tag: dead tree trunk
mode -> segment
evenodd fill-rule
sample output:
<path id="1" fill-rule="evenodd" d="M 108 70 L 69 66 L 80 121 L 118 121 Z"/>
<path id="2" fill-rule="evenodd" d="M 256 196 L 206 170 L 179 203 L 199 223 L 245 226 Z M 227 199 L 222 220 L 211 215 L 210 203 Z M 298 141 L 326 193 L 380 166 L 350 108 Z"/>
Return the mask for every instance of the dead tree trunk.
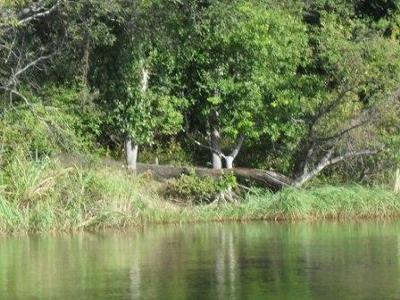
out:
<path id="1" fill-rule="evenodd" d="M 208 168 L 176 166 L 137 163 L 137 174 L 149 173 L 153 175 L 154 179 L 159 180 L 164 180 L 173 178 L 177 178 L 184 174 L 188 175 L 194 173 L 199 176 L 204 176 L 219 177 L 225 174 L 232 174 L 238 178 L 240 182 L 250 185 L 254 184 L 277 191 L 284 187 L 291 186 L 292 184 L 292 179 L 284 175 L 271 171 L 257 169 L 241 168 L 235 168 L 228 170 L 224 169 L 216 170 Z M 69 154 L 62 154 L 58 159 L 67 166 L 74 166 L 79 162 L 83 164 L 88 164 L 83 158 Z M 112 159 L 103 159 L 103 166 L 109 168 L 121 168 L 121 161 L 117 161 Z"/>
<path id="2" fill-rule="evenodd" d="M 190 174 L 194 173 L 199 176 L 204 176 L 219 177 L 230 173 L 237 177 L 240 181 L 249 183 L 250 184 L 254 184 L 271 189 L 276 191 L 286 186 L 292 185 L 292 180 L 284 175 L 275 172 L 255 169 L 239 168 L 235 168 L 228 170 L 222 169 L 218 170 L 206 168 L 198 168 L 180 167 L 165 165 L 142 164 L 138 162 L 137 167 L 138 174 L 149 172 L 153 175 L 155 179 L 165 179 L 176 178 L 184 174 Z"/>

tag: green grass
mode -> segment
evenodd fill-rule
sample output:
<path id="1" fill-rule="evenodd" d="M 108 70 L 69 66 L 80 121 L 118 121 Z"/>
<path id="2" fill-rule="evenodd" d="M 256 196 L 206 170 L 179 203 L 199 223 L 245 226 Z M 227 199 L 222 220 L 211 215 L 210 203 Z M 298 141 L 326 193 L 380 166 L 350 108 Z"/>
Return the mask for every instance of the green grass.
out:
<path id="1" fill-rule="evenodd" d="M 288 188 L 276 194 L 264 193 L 260 193 L 250 196 L 247 203 L 244 205 L 248 214 L 262 214 L 261 218 L 283 220 L 320 219 L 363 218 L 387 218 L 400 216 L 400 196 L 382 187 L 366 187 L 358 185 L 338 186 L 327 186 L 314 187 L 309 189 L 302 189 Z"/>
<path id="2" fill-rule="evenodd" d="M 324 186 L 307 189 L 299 189 L 289 188 L 275 194 L 262 190 L 252 190 L 240 203 L 201 205 L 178 205 L 164 199 L 161 192 L 163 185 L 152 180 L 147 176 L 132 177 L 125 172 L 114 167 L 95 166 L 85 167 L 78 165 L 68 166 L 53 160 L 37 163 L 30 161 L 15 160 L 0 172 L 0 233 L 66 231 L 139 226 L 152 223 L 205 222 L 203 221 L 293 220 L 341 219 L 348 218 L 391 218 L 400 216 L 400 196 L 380 187 L 369 188 L 357 185 L 337 187 L 331 186 Z"/>

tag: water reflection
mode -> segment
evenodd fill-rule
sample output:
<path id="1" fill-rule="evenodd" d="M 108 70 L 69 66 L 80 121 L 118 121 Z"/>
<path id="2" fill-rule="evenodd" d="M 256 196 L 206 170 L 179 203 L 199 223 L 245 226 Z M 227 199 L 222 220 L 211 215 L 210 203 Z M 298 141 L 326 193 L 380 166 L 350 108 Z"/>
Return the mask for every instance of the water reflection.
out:
<path id="1" fill-rule="evenodd" d="M 278 224 L 258 223 L 254 224 L 216 224 L 169 226 L 159 226 L 127 233 L 113 233 L 11 238 L 0 240 L 0 299 L 399 299 L 400 293 L 399 235 L 400 223 L 305 224 Z"/>

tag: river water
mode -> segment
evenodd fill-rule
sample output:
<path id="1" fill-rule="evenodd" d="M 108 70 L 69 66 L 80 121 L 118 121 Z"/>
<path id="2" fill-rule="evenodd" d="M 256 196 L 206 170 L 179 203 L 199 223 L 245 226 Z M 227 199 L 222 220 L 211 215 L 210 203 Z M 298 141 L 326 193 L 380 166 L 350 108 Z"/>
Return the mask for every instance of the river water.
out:
<path id="1" fill-rule="evenodd" d="M 262 223 L 228 224 L 174 225 L 157 226 L 128 232 L 87 233 L 67 235 L 25 236 L 0 239 L 0 299 L 186 299 L 372 299 L 400 299 L 400 222 L 353 222 L 352 223 L 278 224 Z"/>

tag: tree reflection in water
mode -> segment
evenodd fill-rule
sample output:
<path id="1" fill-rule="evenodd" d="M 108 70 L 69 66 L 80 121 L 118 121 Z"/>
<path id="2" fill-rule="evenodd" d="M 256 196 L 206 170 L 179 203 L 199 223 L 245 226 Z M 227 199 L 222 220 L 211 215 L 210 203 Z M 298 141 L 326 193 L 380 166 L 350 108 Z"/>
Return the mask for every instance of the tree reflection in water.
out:
<path id="1" fill-rule="evenodd" d="M 395 299 L 400 293 L 400 263 L 399 258 L 400 244 L 399 235 L 400 223 L 375 223 L 277 224 L 260 223 L 240 224 L 216 224 L 156 226 L 140 230 L 122 233 L 82 234 L 70 235 L 19 237 L 2 239 L 0 243 L 0 299 L 246 299 Z"/>

